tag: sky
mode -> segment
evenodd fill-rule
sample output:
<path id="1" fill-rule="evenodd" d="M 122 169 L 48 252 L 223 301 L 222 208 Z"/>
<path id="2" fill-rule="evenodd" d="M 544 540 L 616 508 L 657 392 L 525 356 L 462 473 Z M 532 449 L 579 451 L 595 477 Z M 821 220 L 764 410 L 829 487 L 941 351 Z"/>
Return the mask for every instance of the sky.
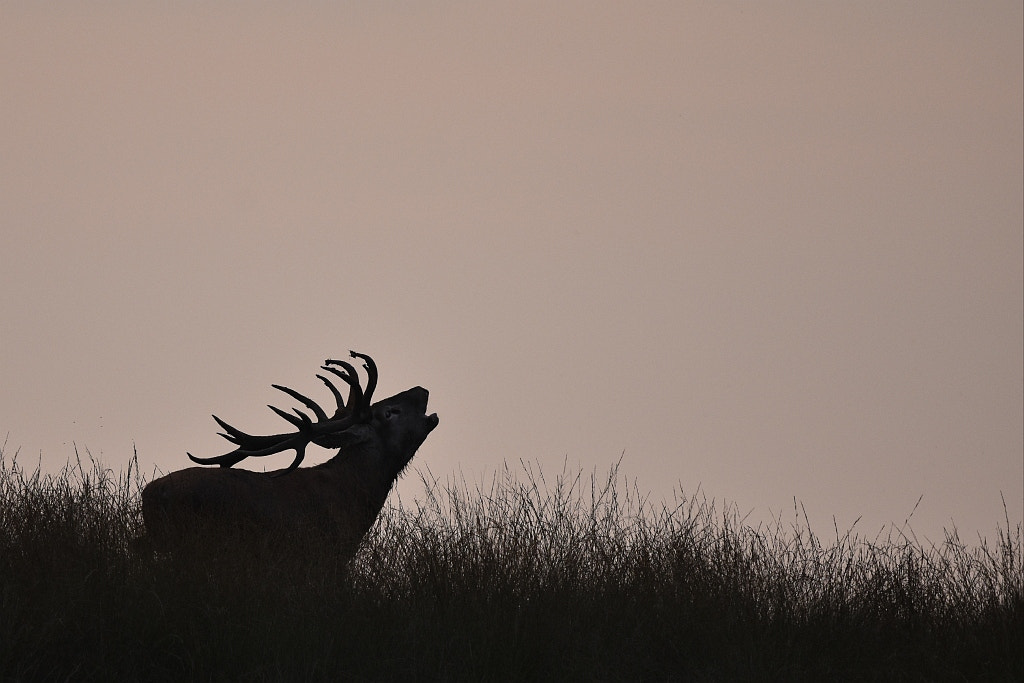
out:
<path id="1" fill-rule="evenodd" d="M 371 354 L 380 366 L 380 397 L 422 384 L 441 420 L 412 463 L 419 471 L 486 484 L 504 466 L 605 473 L 614 464 L 655 502 L 697 494 L 734 504 L 751 521 L 793 518 L 795 500 L 823 536 L 851 528 L 870 537 L 892 521 L 936 542 L 953 526 L 968 540 L 1021 520 L 1024 503 L 1024 47 L 1020 2 L 472 2 L 2 3 L 0 16 L 0 437 L 5 457 L 52 471 L 85 450 L 118 471 L 137 453 L 144 474 L 187 467 L 186 451 L 209 456 L 227 451 L 211 412 L 250 432 L 272 433 L 286 426 L 265 404 L 292 405 L 269 385 L 281 383 L 331 402 L 314 376 L 323 360 L 354 349 Z M 416 473 L 396 485 L 403 500 L 417 495 Z M 257 470 L 287 465 L 288 454 L 250 465 Z M 329 451 L 309 452 L 307 463 L 326 461 Z"/>

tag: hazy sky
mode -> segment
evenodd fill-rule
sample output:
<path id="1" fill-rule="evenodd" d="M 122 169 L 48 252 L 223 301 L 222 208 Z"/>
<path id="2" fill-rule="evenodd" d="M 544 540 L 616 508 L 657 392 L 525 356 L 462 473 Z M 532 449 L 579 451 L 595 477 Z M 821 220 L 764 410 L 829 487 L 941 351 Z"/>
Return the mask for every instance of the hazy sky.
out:
<path id="1" fill-rule="evenodd" d="M 822 534 L 854 523 L 865 534 L 906 517 L 923 494 L 911 526 L 935 541 L 952 521 L 968 539 L 1003 522 L 1002 491 L 1012 520 L 1021 520 L 1024 495 L 1024 169 L 1021 2 L 927 2 L 106 3 L 2 3 L 0 13 L 0 440 L 24 462 L 55 468 L 82 447 L 119 470 L 137 449 L 144 471 L 185 467 L 185 453 L 225 453 L 211 412 L 249 431 L 277 432 L 284 425 L 264 404 L 291 405 L 271 382 L 328 397 L 314 376 L 322 359 L 356 349 L 373 354 L 381 368 L 380 396 L 423 384 L 441 420 L 413 464 L 485 482 L 503 462 L 538 461 L 550 475 L 568 465 L 604 471 L 623 454 L 622 470 L 658 500 L 679 489 L 735 502 L 752 520 L 791 515 L 795 496 Z M 398 491 L 413 495 L 416 478 L 406 478 Z"/>

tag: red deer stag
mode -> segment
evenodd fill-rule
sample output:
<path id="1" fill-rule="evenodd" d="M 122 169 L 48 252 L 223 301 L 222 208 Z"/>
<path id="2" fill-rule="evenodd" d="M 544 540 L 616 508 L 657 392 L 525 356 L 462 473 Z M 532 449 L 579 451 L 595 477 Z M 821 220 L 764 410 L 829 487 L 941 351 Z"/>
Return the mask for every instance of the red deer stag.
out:
<path id="1" fill-rule="evenodd" d="M 342 360 L 327 360 L 321 369 L 340 378 L 350 387 L 347 403 L 336 386 L 325 375 L 316 375 L 334 395 L 338 407 L 331 417 L 315 401 L 285 386 L 271 385 L 302 403 L 317 419 L 295 408 L 294 414 L 268 406 L 295 427 L 295 432 L 263 436 L 248 434 L 213 416 L 224 431 L 221 435 L 238 448 L 218 457 L 200 458 L 187 454 L 193 462 L 220 468 L 195 467 L 175 472 L 150 482 L 142 491 L 142 510 L 149 540 L 156 549 L 169 550 L 182 544 L 209 542 L 227 531 L 242 541 L 266 537 L 295 539 L 310 531 L 336 542 L 339 552 L 350 556 L 376 520 L 394 483 L 438 421 L 437 414 L 426 415 L 428 391 L 419 386 L 370 404 L 377 381 L 377 367 L 369 356 L 351 351 L 351 357 L 361 359 L 367 375 L 366 389 L 362 389 L 354 366 Z M 270 455 L 294 449 L 295 459 L 286 469 L 265 473 L 230 468 L 245 458 Z M 331 460 L 317 466 L 298 469 L 308 444 L 341 449 Z"/>

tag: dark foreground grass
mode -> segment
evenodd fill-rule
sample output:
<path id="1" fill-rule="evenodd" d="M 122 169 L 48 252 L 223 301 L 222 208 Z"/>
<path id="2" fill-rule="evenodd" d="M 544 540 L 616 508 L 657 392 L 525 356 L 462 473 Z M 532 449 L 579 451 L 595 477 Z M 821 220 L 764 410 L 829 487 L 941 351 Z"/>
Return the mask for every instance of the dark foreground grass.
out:
<path id="1" fill-rule="evenodd" d="M 722 510 L 702 497 L 669 506 L 651 506 L 613 470 L 605 480 L 564 472 L 550 483 L 528 465 L 497 477 L 489 489 L 428 481 L 428 496 L 411 506 L 387 508 L 349 567 L 314 538 L 271 538 L 255 552 L 240 553 L 222 545 L 179 558 L 156 557 L 140 543 L 139 491 L 144 482 L 134 464 L 121 474 L 75 462 L 53 477 L 27 472 L 0 452 L 0 679 L 7 680 L 805 680 L 1023 680 L 1024 671 L 1024 579 L 1020 526 L 1000 528 L 996 542 L 968 547 L 951 531 L 941 545 L 926 547 L 898 531 L 868 541 L 848 533 L 823 542 L 803 525 L 750 528 L 729 508 Z"/>

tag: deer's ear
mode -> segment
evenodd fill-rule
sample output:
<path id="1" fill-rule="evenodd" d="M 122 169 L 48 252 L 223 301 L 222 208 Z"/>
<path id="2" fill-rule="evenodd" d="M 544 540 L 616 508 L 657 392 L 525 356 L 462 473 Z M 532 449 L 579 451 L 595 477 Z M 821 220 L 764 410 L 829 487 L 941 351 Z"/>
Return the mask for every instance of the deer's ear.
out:
<path id="1" fill-rule="evenodd" d="M 339 448 L 344 449 L 366 440 L 368 438 L 370 431 L 369 425 L 363 424 L 356 424 L 343 431 L 327 434 L 316 438 L 314 442 L 317 445 L 327 449 Z"/>

